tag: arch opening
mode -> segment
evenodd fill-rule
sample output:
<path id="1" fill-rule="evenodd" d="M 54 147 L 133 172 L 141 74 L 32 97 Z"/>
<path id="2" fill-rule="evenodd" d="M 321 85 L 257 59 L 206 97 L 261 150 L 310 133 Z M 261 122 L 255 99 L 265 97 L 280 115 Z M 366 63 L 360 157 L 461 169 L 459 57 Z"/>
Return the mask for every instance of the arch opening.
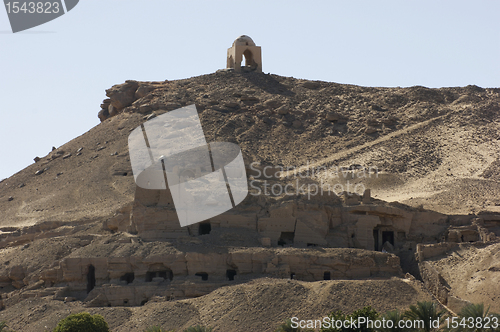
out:
<path id="1" fill-rule="evenodd" d="M 243 55 L 245 59 L 245 67 L 248 67 L 253 70 L 257 68 L 257 65 L 254 59 L 253 53 L 248 49 L 243 52 Z"/>

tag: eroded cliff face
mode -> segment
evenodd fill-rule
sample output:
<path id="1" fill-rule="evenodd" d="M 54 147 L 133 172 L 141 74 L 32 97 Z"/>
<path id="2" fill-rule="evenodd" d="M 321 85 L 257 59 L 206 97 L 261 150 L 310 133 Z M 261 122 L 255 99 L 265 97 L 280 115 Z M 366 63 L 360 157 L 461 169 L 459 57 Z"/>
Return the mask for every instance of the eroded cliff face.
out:
<path id="1" fill-rule="evenodd" d="M 475 87 L 431 89 L 422 87 L 402 88 L 371 88 L 303 80 L 251 72 L 238 74 L 229 70 L 179 81 L 149 82 L 128 81 L 108 89 L 99 114 L 102 123 L 81 136 L 54 150 L 14 176 L 0 182 L 0 286 L 6 314 L 32 300 L 75 302 L 75 306 L 133 306 L 200 296 L 225 286 L 259 283 L 263 276 L 280 283 L 284 278 L 313 282 L 341 279 L 353 286 L 358 281 L 369 284 L 373 278 L 418 284 L 411 276 L 400 280 L 404 271 L 422 277 L 427 287 L 438 300 L 454 309 L 469 301 L 481 301 L 484 297 L 471 297 L 446 270 L 456 250 L 470 250 L 464 243 L 473 242 L 475 246 L 493 246 L 498 241 L 500 204 L 499 167 L 499 90 Z M 159 191 L 136 188 L 133 177 L 127 143 L 129 133 L 146 121 L 180 107 L 196 104 L 207 142 L 221 141 L 237 143 L 242 150 L 247 170 L 250 193 L 244 201 L 234 209 L 196 225 L 181 228 L 168 190 Z M 274 185 L 291 188 L 296 195 L 262 193 Z M 495 274 L 496 260 L 485 268 L 489 277 Z M 309 188 L 331 188 L 319 194 Z M 261 176 L 266 167 L 273 176 Z M 337 169 L 337 175 L 332 177 L 331 168 Z M 337 190 L 350 187 L 364 190 Z M 474 287 L 483 283 L 480 277 Z"/>

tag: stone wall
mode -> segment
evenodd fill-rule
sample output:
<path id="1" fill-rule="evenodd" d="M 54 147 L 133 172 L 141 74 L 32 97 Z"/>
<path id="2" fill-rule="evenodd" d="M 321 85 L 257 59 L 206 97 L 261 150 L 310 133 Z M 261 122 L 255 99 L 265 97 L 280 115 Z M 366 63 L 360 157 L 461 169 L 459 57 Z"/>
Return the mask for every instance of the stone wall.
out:
<path id="1" fill-rule="evenodd" d="M 237 282 L 244 282 L 260 277 L 289 278 L 307 281 L 315 281 L 329 279 L 354 279 L 380 277 L 402 276 L 399 258 L 392 254 L 354 249 L 307 249 L 285 248 L 281 249 L 245 248 L 224 253 L 212 252 L 205 253 L 195 252 L 179 252 L 147 257 L 143 257 L 67 258 L 63 259 L 57 267 L 43 272 L 40 277 L 47 287 L 57 287 L 68 286 L 66 296 L 84 299 L 88 291 L 92 290 L 86 300 L 93 305 L 139 305 L 155 296 L 182 298 L 200 296 L 208 293 L 219 287 Z M 94 289 L 88 289 L 91 268 L 95 282 Z"/>
<path id="2" fill-rule="evenodd" d="M 248 199 L 240 206 L 204 222 L 209 223 L 211 229 L 224 228 L 232 228 L 247 232 L 256 232 L 266 244 L 270 241 L 270 246 L 291 245 L 297 247 L 316 246 L 339 247 L 351 247 L 372 250 L 381 250 L 387 241 L 391 242 L 389 247 L 401 248 L 410 237 L 437 242 L 448 227 L 446 223 L 447 217 L 441 214 L 429 212 L 415 212 L 392 206 L 375 204 L 369 200 L 369 192 L 362 202 L 358 196 L 349 197 L 350 206 L 344 203 L 336 196 L 328 196 L 307 200 L 293 199 L 272 201 L 267 198 L 257 202 L 252 201 L 253 197 Z M 114 217 L 105 221 L 104 227 L 111 230 L 128 232 L 135 234 L 147 241 L 172 239 L 188 235 L 198 235 L 200 224 L 181 228 L 168 190 L 148 190 L 137 188 L 134 204 L 119 210 Z M 378 235 L 378 244 L 374 236 L 375 231 Z M 389 232 L 390 239 L 383 236 Z"/>

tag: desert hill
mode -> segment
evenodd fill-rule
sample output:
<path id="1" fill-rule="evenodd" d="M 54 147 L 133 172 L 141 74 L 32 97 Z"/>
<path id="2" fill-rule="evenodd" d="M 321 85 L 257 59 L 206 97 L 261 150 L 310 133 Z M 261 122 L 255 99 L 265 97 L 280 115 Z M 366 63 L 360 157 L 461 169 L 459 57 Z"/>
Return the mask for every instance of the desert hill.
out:
<path id="1" fill-rule="evenodd" d="M 0 189 L 0 208 L 3 213 L 1 224 L 5 226 L 31 225 L 45 221 L 70 221 L 108 216 L 133 197 L 133 181 L 128 155 L 127 138 L 130 131 L 144 121 L 143 114 L 160 113 L 196 102 L 208 143 L 214 141 L 232 141 L 240 145 L 248 163 L 255 161 L 288 167 L 299 167 L 308 164 L 348 166 L 352 164 L 378 167 L 384 179 L 370 184 L 375 197 L 391 201 L 395 200 L 445 213 L 467 213 L 483 211 L 500 211 L 498 179 L 500 175 L 499 109 L 500 89 L 484 89 L 477 87 L 429 89 L 424 87 L 398 88 L 371 88 L 305 80 L 255 73 L 236 74 L 230 71 L 216 73 L 184 80 L 154 83 L 140 83 L 142 93 L 133 97 L 131 102 L 119 114 L 45 156 L 41 160 L 2 182 Z M 134 81 L 112 89 L 112 94 L 126 95 L 140 84 Z"/>
<path id="2" fill-rule="evenodd" d="M 4 310 L 0 312 L 0 320 L 7 320 L 12 328 L 30 332 L 51 328 L 68 313 L 86 310 L 103 314 L 115 331 L 138 331 L 155 324 L 177 329 L 198 323 L 214 326 L 217 331 L 270 331 L 291 315 L 319 318 L 337 308 L 349 312 L 369 304 L 378 310 L 404 309 L 420 300 L 440 300 L 444 305 L 452 295 L 461 306 L 468 301 L 495 304 L 500 296 L 497 281 L 500 198 L 500 89 L 473 86 L 432 89 L 419 86 L 407 88 L 362 87 L 258 73 L 223 70 L 215 73 L 176 81 L 152 82 L 128 81 L 110 88 L 98 114 L 102 123 L 57 149 L 0 183 L 0 280 Z M 248 198 L 230 214 L 236 223 L 245 224 L 249 220 L 292 217 L 303 218 L 302 229 L 324 231 L 323 238 L 302 248 L 264 247 L 259 234 L 240 228 L 220 227 L 205 235 L 192 227 L 175 238 L 153 242 L 128 226 L 131 214 L 155 224 L 166 210 L 158 204 L 141 203 L 132 174 L 127 143 L 129 133 L 144 122 L 176 108 L 196 104 L 207 142 L 236 142 L 241 148 L 247 165 L 253 162 L 305 172 L 324 167 L 375 168 L 374 176 L 367 178 L 332 178 L 325 170 L 300 178 L 301 183 L 361 183 L 372 192 L 367 202 L 351 206 L 343 197 L 322 198 L 309 202 L 297 197 Z M 402 223 L 408 233 L 391 230 L 400 245 L 383 254 L 377 238 L 376 251 L 359 244 L 373 242 L 371 227 L 366 237 L 354 240 L 357 226 L 339 223 L 340 217 L 368 223 Z M 199 287 L 203 263 L 217 265 L 209 275 L 244 270 L 253 276 L 239 280 L 234 284 L 217 279 Z M 101 293 L 84 289 L 89 275 L 88 266 L 97 267 Z M 283 172 L 273 182 L 295 184 L 294 174 Z M 139 277 L 144 278 L 137 286 L 153 295 L 142 301 L 134 287 Z M 449 245 L 447 241 L 474 242 L 473 246 Z M 158 296 L 174 284 L 176 295 Z M 407 271 L 422 279 L 427 285 L 411 277 L 402 278 Z M 424 265 L 427 272 L 419 277 L 419 268 Z M 123 298 L 124 290 L 135 293 Z M 463 278 L 457 271 L 468 271 Z M 162 265 L 167 260 L 171 270 Z M 292 280 L 296 274 L 302 281 Z"/>

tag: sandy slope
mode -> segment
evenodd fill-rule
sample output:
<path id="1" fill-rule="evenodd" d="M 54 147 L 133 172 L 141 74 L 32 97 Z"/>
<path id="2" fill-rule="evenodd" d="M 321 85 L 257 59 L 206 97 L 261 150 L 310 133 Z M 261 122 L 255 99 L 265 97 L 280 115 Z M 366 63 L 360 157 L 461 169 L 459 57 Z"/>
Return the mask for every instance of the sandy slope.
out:
<path id="1" fill-rule="evenodd" d="M 0 312 L 0 319 L 10 322 L 9 327 L 27 332 L 37 332 L 53 328 L 58 320 L 70 313 L 85 311 L 102 314 L 114 332 L 142 331 L 151 325 L 161 325 L 163 328 L 181 330 L 192 325 L 201 324 L 214 327 L 215 331 L 254 332 L 265 332 L 272 331 L 284 320 L 295 316 L 301 319 L 320 319 L 332 311 L 339 310 L 350 312 L 369 305 L 381 312 L 397 309 L 404 310 L 418 301 L 431 300 L 430 295 L 424 290 L 419 282 L 395 278 L 388 280 L 338 280 L 315 282 L 269 279 L 257 279 L 246 284 L 221 288 L 205 296 L 187 300 L 160 302 L 149 302 L 142 307 L 124 308 L 84 308 L 80 302 L 66 303 L 44 299 L 30 299 Z"/>
<path id="2" fill-rule="evenodd" d="M 443 258 L 433 259 L 428 261 L 443 277 L 452 289 L 451 294 L 470 301 L 474 303 L 484 303 L 486 306 L 491 305 L 491 311 L 500 312 L 500 243 L 496 243 L 482 248 L 478 248 L 468 245 L 464 245 L 458 250 Z"/>

